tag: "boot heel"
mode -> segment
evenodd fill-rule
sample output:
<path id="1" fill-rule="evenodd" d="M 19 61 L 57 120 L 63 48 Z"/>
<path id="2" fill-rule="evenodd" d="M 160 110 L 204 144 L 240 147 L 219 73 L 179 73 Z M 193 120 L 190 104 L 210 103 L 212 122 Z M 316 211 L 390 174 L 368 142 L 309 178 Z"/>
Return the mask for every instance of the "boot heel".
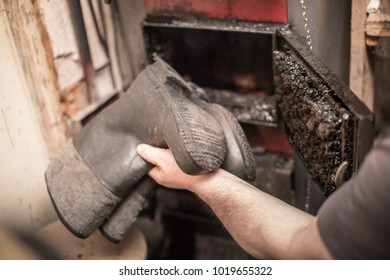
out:
<path id="1" fill-rule="evenodd" d="M 210 108 L 209 112 L 214 115 L 221 125 L 221 127 L 225 128 L 225 134 L 227 141 L 228 151 L 224 162 L 221 167 L 245 180 L 252 181 L 255 179 L 256 167 L 255 159 L 251 148 L 243 130 L 233 115 L 222 106 L 215 104 L 210 104 Z"/>
<path id="2" fill-rule="evenodd" d="M 165 123 L 164 132 L 165 139 L 175 158 L 179 166 L 185 173 L 194 175 L 215 170 L 221 166 L 225 157 L 227 149 L 225 136 L 218 122 L 209 114 L 184 96 L 177 95 L 172 97 L 172 101 L 171 105 L 172 111 Z"/>

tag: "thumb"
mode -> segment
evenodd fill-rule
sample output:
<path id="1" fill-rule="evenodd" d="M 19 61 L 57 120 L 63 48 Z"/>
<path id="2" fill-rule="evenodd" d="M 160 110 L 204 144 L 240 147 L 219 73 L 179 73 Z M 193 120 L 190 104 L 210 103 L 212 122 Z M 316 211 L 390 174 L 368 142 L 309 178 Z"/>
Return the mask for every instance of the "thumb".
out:
<path id="1" fill-rule="evenodd" d="M 158 158 L 162 157 L 161 156 L 161 153 L 165 152 L 165 149 L 153 147 L 153 146 L 146 144 L 140 144 L 138 145 L 137 146 L 137 151 L 138 155 L 144 159 L 146 161 L 154 165 L 158 165 Z"/>

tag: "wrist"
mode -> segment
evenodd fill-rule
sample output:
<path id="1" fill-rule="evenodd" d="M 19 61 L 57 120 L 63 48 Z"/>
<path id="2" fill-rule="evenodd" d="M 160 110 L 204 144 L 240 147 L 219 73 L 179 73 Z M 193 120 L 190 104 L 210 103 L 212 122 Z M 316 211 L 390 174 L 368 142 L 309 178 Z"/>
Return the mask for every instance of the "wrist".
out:
<path id="1" fill-rule="evenodd" d="M 205 191 L 209 190 L 211 188 L 215 188 L 219 186 L 228 180 L 228 177 L 229 173 L 222 169 L 218 169 L 218 170 L 204 174 L 195 176 L 192 176 L 192 180 L 188 186 L 188 190 L 195 193 L 199 195 Z"/>

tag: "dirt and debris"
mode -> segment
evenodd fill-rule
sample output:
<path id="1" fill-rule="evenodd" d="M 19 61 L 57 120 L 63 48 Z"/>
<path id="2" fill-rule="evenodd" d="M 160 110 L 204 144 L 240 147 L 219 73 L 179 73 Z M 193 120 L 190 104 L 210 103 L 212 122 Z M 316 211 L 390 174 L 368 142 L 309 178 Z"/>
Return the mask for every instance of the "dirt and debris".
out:
<path id="1" fill-rule="evenodd" d="M 279 118 L 276 105 L 275 96 L 266 94 L 261 92 L 256 92 L 252 94 L 240 94 L 232 91 L 215 89 L 209 88 L 205 88 L 204 90 L 210 102 L 217 103 L 225 107 L 236 117 L 239 122 L 244 123 L 255 124 L 275 127 L 279 125 Z"/>
<path id="2" fill-rule="evenodd" d="M 352 171 L 353 149 L 353 137 L 351 132 L 353 128 L 353 116 L 332 91 L 311 69 L 302 64 L 292 51 L 274 51 L 275 84 L 278 106 L 287 136 L 297 152 L 303 159 L 312 178 L 321 188 L 323 194 L 328 195 L 335 189 L 336 172 L 343 162 L 347 161 L 349 165 L 344 175 L 345 180 L 350 178 Z"/>

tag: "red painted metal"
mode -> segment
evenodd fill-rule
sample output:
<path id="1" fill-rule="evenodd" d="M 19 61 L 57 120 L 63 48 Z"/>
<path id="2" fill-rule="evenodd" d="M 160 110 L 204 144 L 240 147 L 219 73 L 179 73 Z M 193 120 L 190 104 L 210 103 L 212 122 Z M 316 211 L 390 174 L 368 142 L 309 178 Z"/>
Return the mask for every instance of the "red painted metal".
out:
<path id="1" fill-rule="evenodd" d="M 281 23 L 287 23 L 287 0 L 205 0 L 145 0 L 146 13 L 149 15 L 162 15 L 183 17 L 184 16 L 194 16 L 221 19 L 235 19 L 239 20 L 260 22 Z"/>
<path id="2" fill-rule="evenodd" d="M 278 127 L 255 126 L 251 125 L 252 126 L 245 125 L 243 127 L 245 131 L 247 137 L 252 147 L 256 147 L 260 146 L 265 147 L 267 152 L 283 154 L 291 156 L 293 153 L 293 149 L 286 137 L 282 129 Z"/>

